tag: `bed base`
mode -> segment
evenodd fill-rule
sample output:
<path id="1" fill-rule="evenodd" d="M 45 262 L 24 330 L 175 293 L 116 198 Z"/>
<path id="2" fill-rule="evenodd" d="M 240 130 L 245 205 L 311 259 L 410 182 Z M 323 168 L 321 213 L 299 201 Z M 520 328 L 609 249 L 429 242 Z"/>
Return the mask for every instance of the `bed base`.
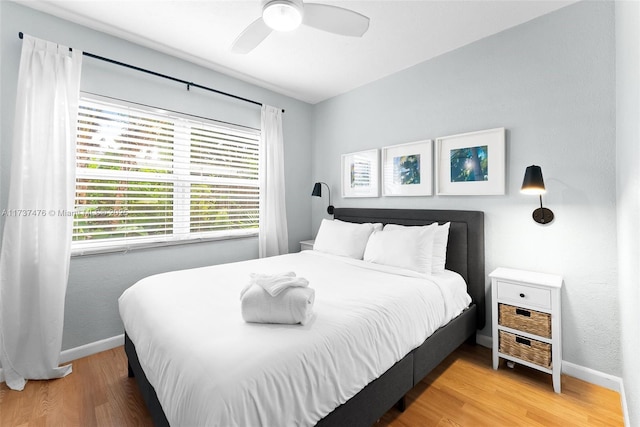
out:
<path id="1" fill-rule="evenodd" d="M 423 379 L 453 351 L 466 341 L 475 342 L 476 324 L 476 306 L 472 305 L 467 310 L 430 336 L 424 343 L 408 354 L 378 378 L 369 384 L 353 397 L 318 422 L 317 426 L 322 427 L 342 426 L 346 425 L 368 427 L 372 425 L 394 405 L 402 411 L 405 405 L 404 395 Z M 125 332 L 125 349 L 128 359 L 129 378 L 134 376 L 153 421 L 155 427 L 167 427 L 169 424 L 152 385 L 148 381 L 140 365 L 134 344 Z"/>
<path id="2" fill-rule="evenodd" d="M 124 346 L 128 361 L 128 376 L 135 378 L 144 401 L 150 413 L 153 423 L 155 427 L 169 427 L 169 423 L 159 401 L 155 390 L 148 380 L 140 364 L 135 347 L 125 330 L 125 341 Z"/>
<path id="3" fill-rule="evenodd" d="M 352 398 L 318 422 L 318 427 L 339 426 L 370 427 L 390 409 L 396 404 L 399 410 L 403 411 L 406 404 L 405 395 L 448 356 L 454 350 L 470 338 L 475 339 L 476 327 L 476 310 L 474 305 L 430 336 L 423 344 L 416 348 L 377 379 L 370 383 Z"/>

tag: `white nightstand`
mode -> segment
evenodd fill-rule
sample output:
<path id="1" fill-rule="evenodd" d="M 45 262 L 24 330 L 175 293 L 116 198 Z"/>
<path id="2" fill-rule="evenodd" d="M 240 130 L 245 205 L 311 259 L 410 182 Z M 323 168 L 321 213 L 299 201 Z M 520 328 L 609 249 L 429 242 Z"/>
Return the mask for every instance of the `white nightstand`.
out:
<path id="1" fill-rule="evenodd" d="M 540 370 L 552 375 L 554 392 L 560 393 L 561 387 L 562 344 L 561 337 L 561 290 L 563 277 L 556 275 L 504 268 L 498 268 L 489 275 L 492 281 L 492 323 L 493 345 L 493 369 L 497 369 L 501 358 Z"/>
<path id="2" fill-rule="evenodd" d="M 314 245 L 314 240 L 303 240 L 305 241 L 300 241 L 301 251 L 308 250 L 312 250 Z"/>

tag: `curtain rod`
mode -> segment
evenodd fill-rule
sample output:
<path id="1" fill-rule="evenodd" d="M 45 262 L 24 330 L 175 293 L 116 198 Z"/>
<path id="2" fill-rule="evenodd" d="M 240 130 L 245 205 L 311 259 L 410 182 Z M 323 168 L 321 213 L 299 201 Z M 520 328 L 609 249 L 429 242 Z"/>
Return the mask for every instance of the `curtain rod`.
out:
<path id="1" fill-rule="evenodd" d="M 83 56 L 89 57 L 134 70 L 170 80 L 186 85 L 188 91 L 192 87 L 194 87 L 229 97 L 246 102 L 261 106 L 264 105 L 260 102 L 235 95 L 215 89 L 195 83 L 153 71 L 118 61 L 97 55 L 87 52 L 83 52 Z M 19 31 L 18 38 L 23 39 L 23 33 Z M 285 111 L 283 108 L 282 110 L 283 114 Z M 73 48 L 69 48 L 70 52 Z"/>

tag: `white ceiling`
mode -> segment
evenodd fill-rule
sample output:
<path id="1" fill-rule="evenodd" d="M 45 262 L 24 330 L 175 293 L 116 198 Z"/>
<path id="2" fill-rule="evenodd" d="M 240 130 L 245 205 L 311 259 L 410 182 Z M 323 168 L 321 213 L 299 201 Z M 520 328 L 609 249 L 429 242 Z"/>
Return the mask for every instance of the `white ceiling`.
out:
<path id="1" fill-rule="evenodd" d="M 351 9 L 370 17 L 370 28 L 362 38 L 343 37 L 303 26 L 290 33 L 273 33 L 253 51 L 243 56 L 230 51 L 231 44 L 244 28 L 261 15 L 261 0 L 18 0 L 22 4 L 187 60 L 309 103 L 316 103 L 389 75 L 439 55 L 563 7 L 576 1 L 505 0 L 501 1 L 479 0 L 462 1 L 452 0 L 384 0 L 355 1 L 347 0 L 315 0 L 309 2 L 324 3 Z"/>

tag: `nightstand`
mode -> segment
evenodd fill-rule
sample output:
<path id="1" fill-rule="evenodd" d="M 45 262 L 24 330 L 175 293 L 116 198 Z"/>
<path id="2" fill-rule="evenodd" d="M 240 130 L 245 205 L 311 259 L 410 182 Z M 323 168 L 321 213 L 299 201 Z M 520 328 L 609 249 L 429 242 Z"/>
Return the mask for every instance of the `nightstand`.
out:
<path id="1" fill-rule="evenodd" d="M 499 358 L 503 358 L 510 362 L 514 362 L 551 374 L 555 393 L 560 393 L 561 389 L 562 344 L 561 337 L 561 290 L 563 278 L 557 275 L 504 268 L 498 268 L 489 275 L 492 282 L 492 303 L 493 369 L 498 369 Z"/>
<path id="2" fill-rule="evenodd" d="M 312 250 L 314 245 L 314 240 L 303 240 L 305 241 L 300 241 L 301 251 L 308 250 Z"/>

